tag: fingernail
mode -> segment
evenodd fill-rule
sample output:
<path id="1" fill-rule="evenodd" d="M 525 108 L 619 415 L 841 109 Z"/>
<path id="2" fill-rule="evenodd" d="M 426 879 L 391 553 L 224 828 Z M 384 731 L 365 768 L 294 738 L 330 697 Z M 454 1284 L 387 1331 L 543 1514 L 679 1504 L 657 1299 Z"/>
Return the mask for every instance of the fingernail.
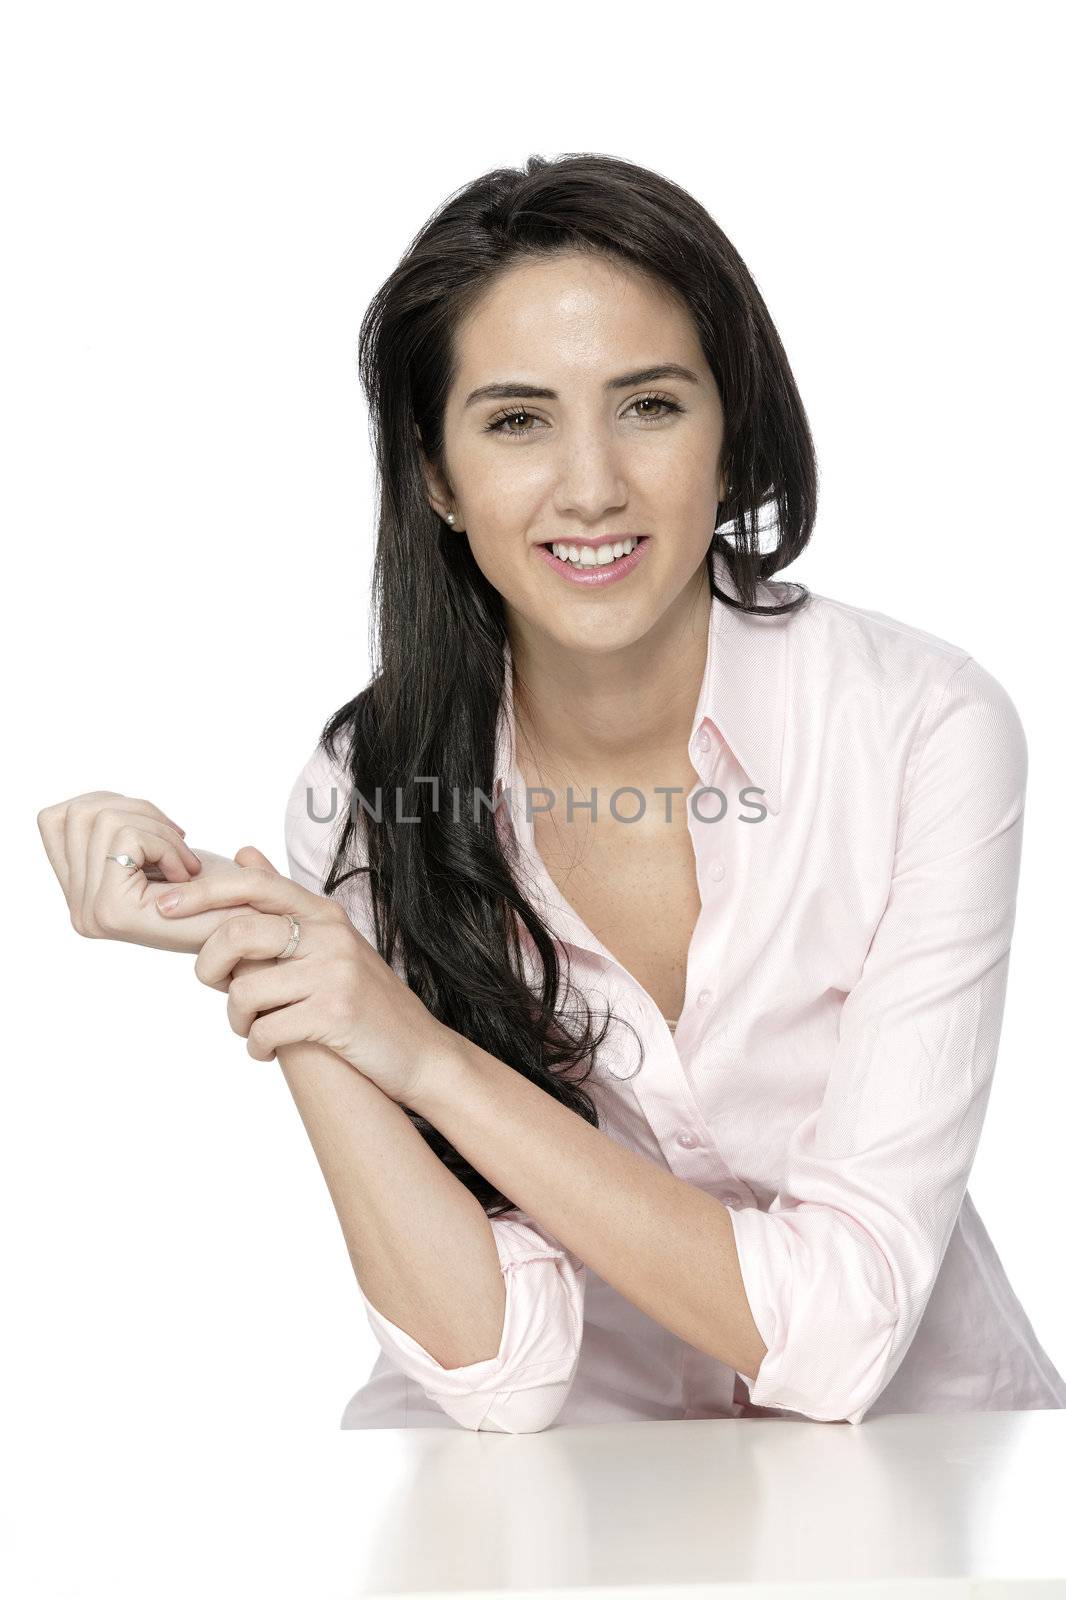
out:
<path id="1" fill-rule="evenodd" d="M 174 891 L 160 897 L 156 901 L 157 909 L 162 912 L 168 911 L 173 909 L 179 904 L 181 897 L 180 892 Z"/>

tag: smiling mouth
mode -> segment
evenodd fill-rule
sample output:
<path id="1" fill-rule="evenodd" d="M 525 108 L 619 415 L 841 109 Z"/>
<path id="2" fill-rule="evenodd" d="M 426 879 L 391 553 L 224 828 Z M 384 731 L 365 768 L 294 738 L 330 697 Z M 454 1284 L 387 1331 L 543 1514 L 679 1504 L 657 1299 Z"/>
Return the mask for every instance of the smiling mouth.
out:
<path id="1" fill-rule="evenodd" d="M 551 551 L 556 558 L 582 568 L 610 566 L 614 561 L 632 553 L 648 536 L 627 536 L 619 540 L 607 541 L 595 546 L 576 541 L 544 541 L 541 547 Z"/>

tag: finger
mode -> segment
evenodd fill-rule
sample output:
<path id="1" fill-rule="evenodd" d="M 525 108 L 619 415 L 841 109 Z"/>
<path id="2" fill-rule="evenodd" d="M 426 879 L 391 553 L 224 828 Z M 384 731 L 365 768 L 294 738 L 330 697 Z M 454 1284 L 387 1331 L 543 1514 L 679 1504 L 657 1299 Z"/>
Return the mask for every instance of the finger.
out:
<path id="1" fill-rule="evenodd" d="M 119 806 L 112 806 L 111 809 L 129 810 L 134 813 L 148 817 L 185 838 L 186 830 L 176 823 L 174 819 L 146 799 L 123 797 L 127 804 Z"/>
<path id="2" fill-rule="evenodd" d="M 65 853 L 62 846 L 68 812 L 73 805 L 88 811 L 99 809 L 101 802 L 110 801 L 114 810 L 130 808 L 144 814 L 153 816 L 171 826 L 184 837 L 185 831 L 177 823 L 147 800 L 129 797 L 113 791 L 92 791 L 44 808 L 38 814 L 37 820 L 51 860 L 62 880 L 61 868 L 65 869 Z"/>
<path id="3" fill-rule="evenodd" d="M 288 1044 L 307 1041 L 316 1042 L 314 1035 L 319 1030 L 315 1020 L 313 1006 L 306 1000 L 282 1007 L 259 1018 L 252 1024 L 247 1037 L 247 1052 L 254 1060 L 265 1061 L 273 1060 L 277 1049 Z"/>
<path id="4" fill-rule="evenodd" d="M 308 916 L 321 914 L 323 903 L 321 898 L 283 875 L 257 867 L 241 867 L 235 863 L 231 871 L 221 868 L 207 879 L 201 878 L 181 886 L 178 900 L 171 906 L 163 905 L 170 895 L 162 896 L 156 903 L 162 915 L 181 916 L 232 905 L 248 904 L 263 912 L 279 914 L 286 912 Z"/>
<path id="5" fill-rule="evenodd" d="M 81 919 L 87 900 L 87 879 L 94 834 L 98 818 L 106 814 L 112 817 L 112 831 L 119 821 L 135 821 L 139 816 L 158 830 L 162 813 L 148 802 L 104 791 L 99 791 L 77 797 L 66 804 L 64 820 L 64 847 L 68 871 L 67 896 L 73 918 Z M 96 878 L 102 877 L 103 862 L 99 860 Z M 100 855 L 106 855 L 111 847 L 106 844 Z M 137 807 L 148 807 L 147 811 L 139 811 Z"/>
<path id="6" fill-rule="evenodd" d="M 187 881 L 192 865 L 200 871 L 200 864 L 182 840 L 175 838 L 173 830 L 160 823 L 122 820 L 123 814 L 105 810 L 97 813 L 84 858 L 84 885 L 81 915 L 84 925 L 92 930 L 97 921 L 95 907 L 133 893 L 140 899 L 147 881 L 147 868 L 159 869 L 167 881 Z M 107 857 L 127 853 L 138 865 L 138 870 L 122 867 Z"/>
<path id="7" fill-rule="evenodd" d="M 128 809 L 152 818 L 172 828 L 184 837 L 185 831 L 167 814 L 147 799 L 139 797 L 115 796 L 115 804 L 112 809 Z"/>
<path id="8" fill-rule="evenodd" d="M 242 959 L 238 961 L 230 974 L 226 984 L 227 989 L 233 978 L 244 972 L 250 972 L 264 969 L 273 965 L 273 958 L 266 959 Z"/>
<path id="9" fill-rule="evenodd" d="M 276 964 L 274 958 L 260 959 L 241 958 L 235 965 L 230 974 L 216 983 L 211 983 L 206 985 L 223 994 L 227 994 L 234 978 L 241 973 L 273 968 Z"/>
<path id="10" fill-rule="evenodd" d="M 308 999 L 309 991 L 306 965 L 284 961 L 232 977 L 228 987 L 227 1014 L 231 1029 L 240 1036 L 247 1038 L 250 1028 L 260 1015 L 267 1014 L 281 1006 Z"/>
<path id="11" fill-rule="evenodd" d="M 226 988 L 232 978 L 234 968 L 241 960 L 249 958 L 260 959 L 276 958 L 288 945 L 292 931 L 287 916 L 252 911 L 229 918 L 206 939 L 199 952 L 194 968 L 197 977 L 209 987 Z M 291 961 L 287 959 L 280 964 L 287 967 Z M 301 945 L 305 935 L 301 929 Z"/>
<path id="12" fill-rule="evenodd" d="M 84 875 L 78 852 L 81 837 L 74 824 L 79 819 L 90 819 L 103 801 L 125 798 L 110 791 L 92 791 L 46 808 L 38 814 L 38 823 L 49 859 L 58 877 L 72 914 L 76 905 L 80 908 Z"/>
<path id="13" fill-rule="evenodd" d="M 265 855 L 254 846 L 248 845 L 240 848 L 235 854 L 234 859 L 237 864 L 243 867 L 257 867 L 281 875 Z"/>
<path id="14" fill-rule="evenodd" d="M 48 859 L 68 901 L 69 871 L 65 846 L 65 826 L 66 804 L 45 807 L 37 814 L 37 823 Z"/>
<path id="15" fill-rule="evenodd" d="M 200 872 L 202 867 L 201 861 L 181 837 L 175 837 L 175 831 L 167 825 L 148 819 L 142 823 L 141 818 L 132 814 L 107 810 L 99 813 L 93 835 L 94 843 L 98 836 L 110 841 L 110 846 L 119 842 L 119 828 L 124 838 L 134 837 L 143 829 L 144 839 L 159 839 L 168 846 L 162 855 L 145 854 L 144 865 L 166 876 L 167 881 L 184 881 Z M 122 853 L 110 848 L 106 853 Z"/>

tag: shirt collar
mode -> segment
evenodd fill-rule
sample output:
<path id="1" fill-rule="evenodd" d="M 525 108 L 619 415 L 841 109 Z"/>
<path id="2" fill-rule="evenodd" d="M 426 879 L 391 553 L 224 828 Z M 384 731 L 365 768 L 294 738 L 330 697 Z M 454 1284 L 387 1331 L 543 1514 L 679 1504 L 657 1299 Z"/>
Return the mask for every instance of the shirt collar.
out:
<path id="1" fill-rule="evenodd" d="M 794 613 L 762 616 L 734 609 L 712 596 L 704 672 L 689 741 L 690 758 L 704 783 L 710 783 L 717 737 L 723 741 L 753 786 L 762 791 L 767 810 L 776 815 L 781 810 L 781 775 L 786 716 L 788 629 Z M 512 662 L 509 642 L 505 641 L 505 686 L 497 724 L 493 796 L 510 787 L 512 809 L 520 803 L 519 786 L 516 781 Z M 720 549 L 713 549 L 715 585 L 735 600 L 740 598 Z M 771 604 L 783 597 L 776 587 L 760 579 L 756 597 L 758 604 Z"/>

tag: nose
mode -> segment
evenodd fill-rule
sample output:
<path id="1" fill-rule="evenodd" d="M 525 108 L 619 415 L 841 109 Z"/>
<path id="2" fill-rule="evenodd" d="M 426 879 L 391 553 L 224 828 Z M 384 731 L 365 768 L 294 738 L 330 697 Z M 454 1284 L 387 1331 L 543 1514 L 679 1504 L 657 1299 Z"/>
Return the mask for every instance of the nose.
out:
<path id="1" fill-rule="evenodd" d="M 590 426 L 573 432 L 567 444 L 557 455 L 558 473 L 553 496 L 554 511 L 561 516 L 568 516 L 593 526 L 599 524 L 608 513 L 624 508 L 628 502 L 628 486 L 622 458 L 623 446 L 602 427 Z"/>

